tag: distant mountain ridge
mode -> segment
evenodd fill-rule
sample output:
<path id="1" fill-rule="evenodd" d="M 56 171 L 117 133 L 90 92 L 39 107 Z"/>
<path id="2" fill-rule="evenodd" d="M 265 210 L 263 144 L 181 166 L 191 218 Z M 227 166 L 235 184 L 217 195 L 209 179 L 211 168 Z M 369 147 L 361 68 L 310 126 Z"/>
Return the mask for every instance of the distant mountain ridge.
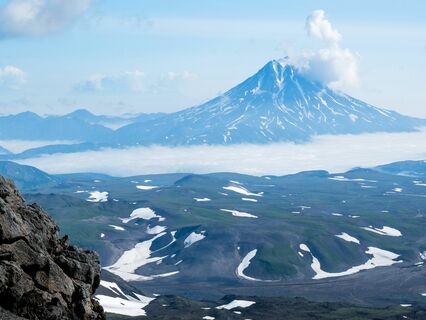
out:
<path id="1" fill-rule="evenodd" d="M 404 161 L 396 162 L 376 167 L 376 170 L 386 173 L 410 177 L 421 178 L 426 178 L 426 160 L 419 160 L 415 161 L 411 160 Z"/>
<path id="2" fill-rule="evenodd" d="M 95 141 L 107 135 L 112 133 L 112 130 L 101 125 L 95 124 L 91 124 L 80 119 L 72 117 L 68 115 L 62 116 L 54 116 L 42 117 L 32 112 L 24 112 L 16 115 L 12 115 L 0 117 L 0 140 L 14 140 L 18 139 L 23 140 L 58 140 Z"/>
<path id="3" fill-rule="evenodd" d="M 96 115 L 84 109 L 79 109 L 62 116 L 55 115 L 41 116 L 33 112 L 28 111 L 20 113 L 14 115 L 0 116 L 0 140 L 44 140 L 48 141 L 67 140 L 96 143 L 102 141 L 107 141 L 109 136 L 113 134 L 114 130 L 122 126 L 137 122 L 142 122 L 159 118 L 164 115 L 160 113 L 146 114 L 142 113 L 133 115 L 119 116 Z M 0 149 L 0 153 L 4 153 L 2 149 Z"/>
<path id="4" fill-rule="evenodd" d="M 326 134 L 355 134 L 379 132 L 409 132 L 426 125 L 426 120 L 402 115 L 396 112 L 376 107 L 344 94 L 334 91 L 318 82 L 313 81 L 297 68 L 279 61 L 274 60 L 269 62 L 255 74 L 225 93 L 203 104 L 177 112 L 168 114 L 161 113 L 129 115 L 123 117 L 95 115 L 84 109 L 80 109 L 66 115 L 41 117 L 32 112 L 0 117 L 0 140 L 16 139 L 27 140 L 66 140 L 77 141 L 72 145 L 57 145 L 32 149 L 17 155 L 4 155 L 8 152 L 0 150 L 2 159 L 15 159 L 32 157 L 44 154 L 61 153 L 94 150 L 104 147 L 122 147 L 140 145 L 163 145 L 170 146 L 206 144 L 223 145 L 246 143 L 263 144 L 282 141 L 305 142 L 314 136 Z"/>

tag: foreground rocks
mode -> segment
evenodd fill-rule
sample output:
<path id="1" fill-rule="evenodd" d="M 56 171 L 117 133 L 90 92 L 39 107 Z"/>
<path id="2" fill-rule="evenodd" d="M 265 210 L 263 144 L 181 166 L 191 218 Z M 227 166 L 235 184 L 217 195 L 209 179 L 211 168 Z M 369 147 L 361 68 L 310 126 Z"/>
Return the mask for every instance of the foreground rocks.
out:
<path id="1" fill-rule="evenodd" d="M 105 319 L 103 309 L 92 296 L 100 283 L 100 267 L 99 258 L 96 253 L 79 249 L 69 244 L 67 237 L 59 239 L 58 227 L 50 217 L 36 204 L 26 205 L 13 184 L 0 176 L 0 317 L 6 319 L 6 313 L 11 318 L 9 311 L 13 314 L 24 318 L 49 320 L 64 319 Z"/>

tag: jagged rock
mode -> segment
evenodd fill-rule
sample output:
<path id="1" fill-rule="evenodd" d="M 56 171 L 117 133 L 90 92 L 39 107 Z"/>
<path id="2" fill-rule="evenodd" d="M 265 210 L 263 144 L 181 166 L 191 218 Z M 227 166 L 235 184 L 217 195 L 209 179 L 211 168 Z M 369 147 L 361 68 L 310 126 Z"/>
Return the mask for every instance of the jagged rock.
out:
<path id="1" fill-rule="evenodd" d="M 71 319 L 96 320 L 105 319 L 103 309 L 92 296 L 100 283 L 100 265 L 98 255 L 94 252 L 82 250 L 69 244 L 67 237 L 60 239 L 58 225 L 36 204 L 26 205 L 23 199 L 12 183 L 0 176 L 0 319 L 19 319 L 23 318 L 48 320 Z"/>

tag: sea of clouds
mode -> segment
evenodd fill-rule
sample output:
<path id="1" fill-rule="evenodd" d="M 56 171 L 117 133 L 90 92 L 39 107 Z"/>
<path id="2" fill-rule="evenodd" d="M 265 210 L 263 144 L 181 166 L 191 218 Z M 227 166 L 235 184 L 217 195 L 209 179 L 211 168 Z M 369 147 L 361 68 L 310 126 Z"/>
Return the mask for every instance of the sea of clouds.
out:
<path id="1" fill-rule="evenodd" d="M 426 159 L 426 129 L 417 132 L 405 133 L 382 133 L 355 135 L 321 136 L 313 138 L 311 142 L 303 144 L 287 143 L 277 143 L 265 145 L 258 145 L 248 144 L 225 146 L 195 146 L 173 147 L 156 146 L 146 147 L 135 147 L 124 149 L 107 149 L 95 151 L 66 154 L 47 155 L 40 157 L 18 161 L 19 163 L 31 165 L 50 173 L 98 172 L 118 176 L 183 172 L 190 173 L 235 172 L 254 175 L 282 175 L 309 170 L 326 170 L 332 172 L 343 172 L 355 167 L 371 167 L 396 161 L 407 160 L 421 160 Z"/>

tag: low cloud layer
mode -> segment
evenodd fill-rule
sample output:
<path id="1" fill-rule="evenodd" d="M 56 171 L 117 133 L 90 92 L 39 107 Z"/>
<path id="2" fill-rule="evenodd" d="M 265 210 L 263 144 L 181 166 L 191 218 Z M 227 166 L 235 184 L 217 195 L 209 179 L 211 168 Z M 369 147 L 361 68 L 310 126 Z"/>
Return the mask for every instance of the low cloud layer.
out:
<path id="1" fill-rule="evenodd" d="M 327 20 L 324 10 L 316 10 L 307 17 L 306 24 L 306 30 L 309 36 L 323 42 L 324 47 L 315 52 L 305 53 L 303 58 L 304 62 L 302 68 L 308 76 L 315 80 L 323 83 L 334 89 L 340 90 L 359 86 L 358 63 L 358 55 L 347 48 L 342 48 L 341 43 L 342 35 L 334 28 L 329 20 Z"/>
<path id="2" fill-rule="evenodd" d="M 18 68 L 14 66 L 6 66 L 2 68 L 0 68 L 0 88 L 4 87 L 12 89 L 16 89 L 20 86 L 26 82 L 26 80 L 27 76 L 25 72 Z"/>
<path id="3" fill-rule="evenodd" d="M 97 74 L 92 76 L 87 80 L 80 83 L 75 86 L 75 89 L 78 91 L 90 92 L 103 91 L 129 91 L 127 90 L 138 92 L 143 91 L 145 87 L 145 81 L 146 75 L 143 71 L 139 70 L 135 70 L 131 71 L 128 71 L 113 75 L 109 75 Z"/>
<path id="4" fill-rule="evenodd" d="M 51 173 L 94 172 L 105 173 L 117 176 L 126 176 L 144 174 L 184 172 L 190 173 L 235 172 L 256 175 L 283 175 L 302 171 L 323 169 L 332 172 L 342 172 L 357 166 L 370 167 L 391 162 L 412 159 L 426 159 L 426 129 L 420 132 L 388 134 L 384 133 L 359 135 L 325 136 L 317 137 L 309 144 L 280 143 L 264 145 L 203 146 L 168 148 L 170 147 L 141 147 L 118 150 L 111 149 L 99 151 L 47 156 L 18 162 L 31 165 Z"/>
<path id="5" fill-rule="evenodd" d="M 39 36 L 56 32 L 66 27 L 87 10 L 91 4 L 93 0 L 9 0 L 0 5 L 0 37 Z"/>

